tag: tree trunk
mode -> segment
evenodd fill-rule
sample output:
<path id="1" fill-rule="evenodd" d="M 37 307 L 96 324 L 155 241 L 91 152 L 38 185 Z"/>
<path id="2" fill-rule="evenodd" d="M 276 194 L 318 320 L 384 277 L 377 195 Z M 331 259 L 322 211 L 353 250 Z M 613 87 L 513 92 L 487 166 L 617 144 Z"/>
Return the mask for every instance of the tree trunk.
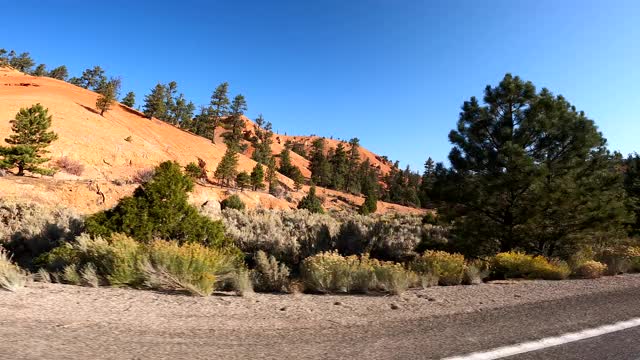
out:
<path id="1" fill-rule="evenodd" d="M 17 176 L 24 176 L 24 164 L 20 163 L 18 165 L 18 171 Z"/>

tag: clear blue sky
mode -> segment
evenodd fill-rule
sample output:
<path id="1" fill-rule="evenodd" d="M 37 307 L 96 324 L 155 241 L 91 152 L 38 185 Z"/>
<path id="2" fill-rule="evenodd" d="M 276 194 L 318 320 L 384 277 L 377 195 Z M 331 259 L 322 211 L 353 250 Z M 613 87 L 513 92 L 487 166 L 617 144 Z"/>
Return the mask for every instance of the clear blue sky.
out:
<path id="1" fill-rule="evenodd" d="M 612 148 L 628 153 L 639 149 L 640 61 L 640 0 L 587 1 L 581 0 L 403 1 L 399 0 L 237 1 L 110 1 L 99 4 L 85 1 L 38 1 L 26 0 L 8 2 L 2 5 L 0 47 L 30 52 L 35 59 L 51 67 L 66 63 L 73 76 L 92 65 L 101 65 L 110 74 L 123 78 L 123 92 L 135 91 L 138 102 L 158 82 L 177 81 L 182 92 L 198 105 L 206 103 L 217 84 L 228 80 L 233 94 L 240 92 L 247 98 L 251 119 L 260 113 L 280 132 L 291 134 L 315 134 L 343 138 L 360 137 L 362 145 L 420 171 L 427 155 L 444 162 L 451 147 L 446 136 L 455 125 L 462 102 L 473 95 L 480 96 L 486 84 L 496 84 L 507 71 L 564 95 L 597 122 Z"/>

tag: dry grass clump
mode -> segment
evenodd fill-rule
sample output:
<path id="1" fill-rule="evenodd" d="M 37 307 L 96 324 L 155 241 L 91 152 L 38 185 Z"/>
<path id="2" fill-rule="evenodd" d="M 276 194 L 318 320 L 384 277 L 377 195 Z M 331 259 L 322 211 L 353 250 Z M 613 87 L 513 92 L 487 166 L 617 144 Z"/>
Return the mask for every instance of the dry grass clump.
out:
<path id="1" fill-rule="evenodd" d="M 164 290 L 177 290 L 186 291 L 194 295 L 207 296 L 211 294 L 214 289 L 218 276 L 232 274 L 238 267 L 238 255 L 225 249 L 212 249 L 196 243 L 188 243 L 181 246 L 174 242 L 156 240 L 147 247 L 147 261 L 143 262 L 142 271 L 146 278 L 146 284 L 152 288 Z"/>
<path id="2" fill-rule="evenodd" d="M 0 244 L 12 253 L 16 262 L 25 267 L 30 267 L 34 258 L 63 242 L 71 240 L 82 232 L 84 224 L 82 217 L 71 210 L 62 207 L 54 208 L 49 208 L 33 202 L 19 202 L 0 199 Z"/>
<path id="3" fill-rule="evenodd" d="M 76 160 L 70 158 L 66 156 L 63 156 L 55 161 L 55 166 L 59 169 L 69 174 L 79 176 L 83 173 L 85 168 L 83 164 Z"/>
<path id="4" fill-rule="evenodd" d="M 534 256 L 519 252 L 511 251 L 497 254 L 492 260 L 492 267 L 494 276 L 505 278 L 524 278 L 535 279 L 558 280 L 566 279 L 570 275 L 571 270 L 567 263 L 553 259 L 550 260 L 542 256 Z"/>
<path id="5" fill-rule="evenodd" d="M 594 260 L 590 260 L 584 262 L 576 267 L 573 272 L 575 276 L 586 279 L 594 279 L 603 276 L 607 269 L 607 265 Z"/>
<path id="6" fill-rule="evenodd" d="M 4 249 L 0 247 L 0 288 L 10 291 L 15 291 L 19 289 L 24 287 L 27 281 L 27 276 L 26 272 L 25 272 L 12 262 L 10 257 Z"/>
<path id="7" fill-rule="evenodd" d="M 259 250 L 254 257 L 255 267 L 251 273 L 253 287 L 256 291 L 267 292 L 282 292 L 287 290 L 289 286 L 289 278 L 290 270 L 286 265 L 277 261 L 274 256 L 267 256 L 266 252 Z"/>
<path id="8" fill-rule="evenodd" d="M 149 182 L 154 176 L 155 174 L 155 169 L 151 168 L 149 169 L 143 169 L 139 170 L 135 173 L 131 179 L 133 183 L 141 184 Z"/>
<path id="9" fill-rule="evenodd" d="M 237 249 L 215 249 L 194 243 L 180 245 L 175 242 L 156 240 L 146 246 L 127 236 L 116 233 L 107 238 L 97 237 L 93 238 L 85 234 L 77 237 L 75 241 L 56 248 L 38 259 L 39 264 L 54 272 L 54 277 L 71 284 L 82 284 L 86 286 L 97 286 L 103 281 L 112 286 L 148 287 L 160 290 L 183 291 L 202 296 L 208 295 L 213 291 L 219 276 L 230 276 L 235 272 L 243 269 Z M 238 290 L 245 293 L 247 288 L 244 284 L 237 282 Z"/>
<path id="10" fill-rule="evenodd" d="M 354 255 L 345 257 L 341 256 L 336 252 L 324 252 L 308 258 L 303 261 L 301 269 L 302 278 L 308 291 L 325 293 L 332 292 L 355 293 L 362 293 L 372 290 L 380 290 L 395 294 L 400 294 L 416 281 L 416 276 L 399 264 L 371 259 L 366 255 L 359 257 Z"/>
<path id="11" fill-rule="evenodd" d="M 420 274 L 430 274 L 438 278 L 438 285 L 458 285 L 462 283 L 465 272 L 465 260 L 463 255 L 459 254 L 452 254 L 442 251 L 426 251 L 425 253 L 413 261 L 411 265 L 412 270 L 413 270 Z"/>

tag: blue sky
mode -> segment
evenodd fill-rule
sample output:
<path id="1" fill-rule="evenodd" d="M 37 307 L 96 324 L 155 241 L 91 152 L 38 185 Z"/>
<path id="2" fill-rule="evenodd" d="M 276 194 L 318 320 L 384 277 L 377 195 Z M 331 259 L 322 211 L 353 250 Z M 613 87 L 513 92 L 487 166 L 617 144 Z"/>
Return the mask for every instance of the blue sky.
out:
<path id="1" fill-rule="evenodd" d="M 52 67 L 65 63 L 74 76 L 89 66 L 100 65 L 111 75 L 123 78 L 123 92 L 135 91 L 138 103 L 157 82 L 177 81 L 181 92 L 197 104 L 207 103 L 214 88 L 222 81 L 229 81 L 232 94 L 241 93 L 247 98 L 251 119 L 261 112 L 278 132 L 301 135 L 316 134 L 346 139 L 357 137 L 369 149 L 420 170 L 427 156 L 445 162 L 451 147 L 446 136 L 455 125 L 461 104 L 471 96 L 481 96 L 486 84 L 496 84 L 508 71 L 565 97 L 597 122 L 612 148 L 627 153 L 638 150 L 640 87 L 640 1 L 631 0 L 599 1 L 578 0 L 404 1 L 399 0 L 237 1 L 109 1 L 102 6 L 84 1 L 41 1 L 23 0 L 3 4 L 0 48 L 29 51 L 36 60 Z"/>

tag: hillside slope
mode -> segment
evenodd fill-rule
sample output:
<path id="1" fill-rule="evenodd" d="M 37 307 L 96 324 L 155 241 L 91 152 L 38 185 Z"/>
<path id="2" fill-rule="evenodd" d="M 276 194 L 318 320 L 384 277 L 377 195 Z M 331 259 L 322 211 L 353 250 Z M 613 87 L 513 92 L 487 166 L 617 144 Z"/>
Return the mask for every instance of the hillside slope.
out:
<path id="1" fill-rule="evenodd" d="M 113 205 L 118 199 L 131 193 L 136 186 L 126 183 L 139 172 L 149 169 L 166 160 L 174 160 L 183 165 L 201 158 L 206 161 L 208 173 L 211 178 L 227 147 L 220 141 L 213 142 L 156 119 L 148 119 L 139 112 L 117 103 L 102 117 L 94 110 L 98 94 L 56 79 L 26 75 L 8 68 L 0 68 L 0 144 L 4 144 L 4 140 L 11 132 L 10 121 L 20 109 L 36 103 L 42 103 L 53 117 L 53 129 L 60 137 L 49 147 L 50 157 L 54 160 L 65 156 L 85 165 L 85 171 L 78 177 L 59 172 L 52 178 L 18 180 L 14 177 L 0 177 L 0 196 L 37 197 L 39 201 L 54 203 L 59 201 L 84 212 L 90 212 Z M 279 199 L 263 192 L 242 191 L 240 195 L 250 207 L 293 208 L 303 195 L 304 191 L 288 193 L 287 199 Z M 320 189 L 319 194 L 325 197 L 325 205 L 330 208 L 355 207 L 363 201 L 360 197 L 343 194 L 328 190 Z M 195 202 L 204 202 L 211 199 L 220 200 L 236 190 L 209 185 L 199 185 L 193 195 Z M 239 157 L 239 171 L 250 171 L 256 163 L 242 153 Z M 292 162 L 301 168 L 305 176 L 310 176 L 307 160 L 296 154 L 292 154 Z M 407 208 L 389 204 L 381 204 L 381 210 L 412 211 Z M 78 184 L 88 189 L 88 194 L 79 193 L 75 196 L 68 196 Z M 293 181 L 279 174 L 279 181 L 289 188 L 293 188 Z M 274 141 L 273 152 L 279 154 L 284 144 Z M 104 201 L 95 195 L 97 185 L 106 196 Z"/>

